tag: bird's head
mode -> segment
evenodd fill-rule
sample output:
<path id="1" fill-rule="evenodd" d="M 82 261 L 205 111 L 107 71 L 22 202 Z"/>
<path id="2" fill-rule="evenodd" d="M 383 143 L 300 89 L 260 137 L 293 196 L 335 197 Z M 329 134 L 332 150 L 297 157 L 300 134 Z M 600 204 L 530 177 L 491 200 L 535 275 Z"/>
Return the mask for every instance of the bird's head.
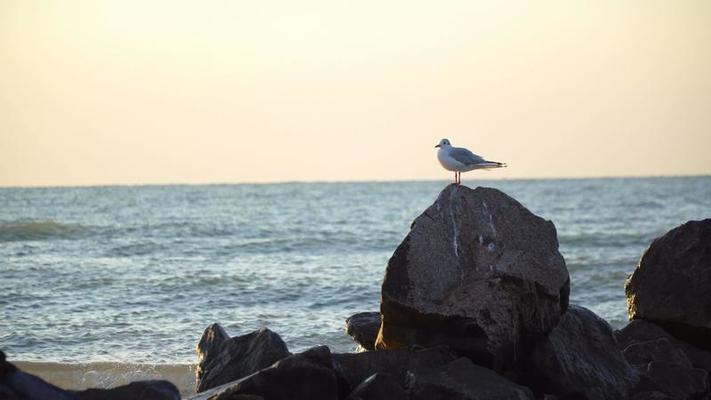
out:
<path id="1" fill-rule="evenodd" d="M 438 145 L 435 146 L 435 148 L 439 148 L 451 146 L 450 142 L 449 140 L 445 138 L 446 139 L 441 139 Z"/>

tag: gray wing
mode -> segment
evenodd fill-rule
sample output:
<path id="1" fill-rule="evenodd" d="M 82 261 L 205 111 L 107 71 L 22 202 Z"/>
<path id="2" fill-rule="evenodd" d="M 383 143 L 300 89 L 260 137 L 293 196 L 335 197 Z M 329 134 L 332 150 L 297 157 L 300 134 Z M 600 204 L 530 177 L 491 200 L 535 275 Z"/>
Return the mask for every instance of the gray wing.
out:
<path id="1" fill-rule="evenodd" d="M 451 157 L 460 162 L 466 165 L 471 165 L 486 162 L 486 160 L 480 156 L 473 153 L 467 149 L 461 148 L 452 147 L 450 151 Z"/>

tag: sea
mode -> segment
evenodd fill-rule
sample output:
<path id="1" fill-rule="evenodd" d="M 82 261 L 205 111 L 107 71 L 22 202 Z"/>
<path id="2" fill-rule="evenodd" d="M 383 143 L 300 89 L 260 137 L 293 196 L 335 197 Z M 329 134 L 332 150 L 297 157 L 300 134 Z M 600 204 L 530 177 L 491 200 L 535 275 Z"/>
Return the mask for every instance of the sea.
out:
<path id="1" fill-rule="evenodd" d="M 19 366 L 66 388 L 107 387 L 138 379 L 165 378 L 177 384 L 185 395 L 194 390 L 195 347 L 207 325 L 218 322 L 234 337 L 265 326 L 281 335 L 293 353 L 325 343 L 335 352 L 355 351 L 356 345 L 344 332 L 344 319 L 357 312 L 378 310 L 381 284 L 388 259 L 409 230 L 411 222 L 433 202 L 447 181 L 413 182 L 305 183 L 19 188 L 0 188 L 0 348 Z M 590 308 L 617 329 L 628 321 L 623 284 L 652 240 L 686 221 L 711 218 L 711 176 L 676 177 L 518 180 L 465 180 L 464 185 L 495 187 L 516 199 L 534 213 L 554 222 L 571 280 L 571 302 Z"/>

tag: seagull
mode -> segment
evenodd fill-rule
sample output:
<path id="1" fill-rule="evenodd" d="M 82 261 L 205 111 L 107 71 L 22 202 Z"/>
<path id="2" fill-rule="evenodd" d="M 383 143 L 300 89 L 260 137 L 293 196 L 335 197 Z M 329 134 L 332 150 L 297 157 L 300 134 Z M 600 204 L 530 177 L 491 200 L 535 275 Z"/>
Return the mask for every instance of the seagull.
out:
<path id="1" fill-rule="evenodd" d="M 471 171 L 477 169 L 488 169 L 506 167 L 505 163 L 489 161 L 465 148 L 452 147 L 450 141 L 446 138 L 441 140 L 434 148 L 439 148 L 437 157 L 441 165 L 447 170 L 455 172 L 455 182 L 457 185 L 461 184 L 461 172 Z"/>

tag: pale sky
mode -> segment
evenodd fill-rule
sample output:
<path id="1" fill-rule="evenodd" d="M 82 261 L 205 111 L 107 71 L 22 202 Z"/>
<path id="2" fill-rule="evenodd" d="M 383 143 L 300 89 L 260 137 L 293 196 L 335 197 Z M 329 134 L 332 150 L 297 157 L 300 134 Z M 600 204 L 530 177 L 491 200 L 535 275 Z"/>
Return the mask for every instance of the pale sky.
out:
<path id="1" fill-rule="evenodd" d="M 658 0 L 502 1 L 308 1 L 62 1 L 0 0 L 0 186 L 236 182 L 450 179 L 454 178 L 437 163 L 434 146 L 442 137 L 488 158 L 510 164 L 506 170 L 465 173 L 464 179 L 711 174 L 711 1 Z"/>

